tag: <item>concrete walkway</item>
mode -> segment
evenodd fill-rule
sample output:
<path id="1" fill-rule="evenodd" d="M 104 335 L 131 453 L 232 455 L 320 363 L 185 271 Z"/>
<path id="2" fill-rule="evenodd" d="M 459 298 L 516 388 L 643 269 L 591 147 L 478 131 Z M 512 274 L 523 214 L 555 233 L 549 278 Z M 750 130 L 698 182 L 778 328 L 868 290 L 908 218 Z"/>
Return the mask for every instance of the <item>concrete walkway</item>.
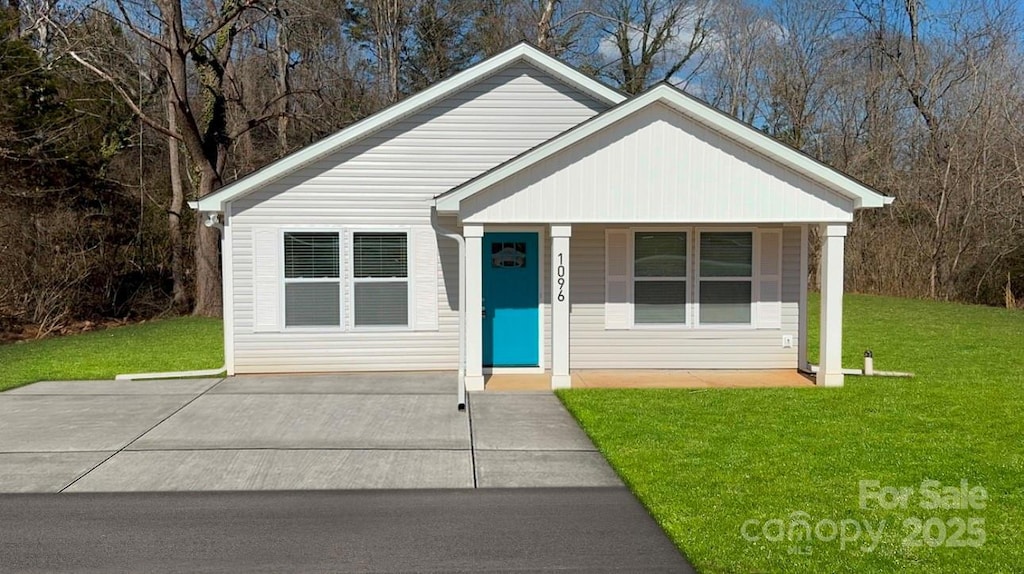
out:
<path id="1" fill-rule="evenodd" d="M 0 492 L 84 492 L 189 491 L 621 486 L 621 482 L 551 392 L 471 394 L 468 413 L 455 410 L 453 374 L 447 373 L 302 376 L 256 376 L 147 382 L 109 381 L 42 382 L 0 394 Z"/>

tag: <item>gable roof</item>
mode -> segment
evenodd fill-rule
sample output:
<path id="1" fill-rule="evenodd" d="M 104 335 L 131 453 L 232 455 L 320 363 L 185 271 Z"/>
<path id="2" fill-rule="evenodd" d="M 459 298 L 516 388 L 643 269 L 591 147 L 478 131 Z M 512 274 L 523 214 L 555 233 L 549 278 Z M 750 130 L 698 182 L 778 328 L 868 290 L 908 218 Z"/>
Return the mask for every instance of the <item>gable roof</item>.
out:
<path id="1" fill-rule="evenodd" d="M 455 188 L 436 197 L 434 204 L 439 212 L 458 212 L 460 202 L 544 160 L 625 118 L 655 104 L 665 104 L 692 120 L 729 138 L 738 143 L 822 184 L 840 195 L 853 201 L 855 209 L 881 207 L 892 202 L 893 198 L 885 196 L 861 182 L 764 133 L 756 128 L 720 111 L 668 84 L 663 83 L 598 115 Z"/>
<path id="2" fill-rule="evenodd" d="M 368 135 L 418 111 L 480 80 L 514 64 L 525 62 L 582 91 L 597 99 L 615 105 L 626 99 L 626 95 L 588 76 L 527 43 L 523 42 L 426 89 L 349 126 L 324 139 L 304 147 L 190 204 L 191 208 L 209 212 L 222 211 L 224 203 L 254 190 L 338 150 Z"/>

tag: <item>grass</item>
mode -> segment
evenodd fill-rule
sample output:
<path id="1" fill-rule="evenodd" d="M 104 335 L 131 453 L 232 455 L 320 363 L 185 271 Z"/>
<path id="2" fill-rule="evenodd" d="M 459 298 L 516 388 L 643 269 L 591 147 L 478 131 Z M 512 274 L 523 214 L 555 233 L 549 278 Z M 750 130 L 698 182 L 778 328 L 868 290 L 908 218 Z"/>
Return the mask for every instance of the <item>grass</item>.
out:
<path id="1" fill-rule="evenodd" d="M 188 370 L 217 368 L 223 364 L 223 343 L 221 321 L 217 319 L 180 317 L 103 330 L 77 335 L 0 346 L 0 391 L 42 380 L 69 380 L 112 379 L 116 374 L 143 372 Z"/>
<path id="2" fill-rule="evenodd" d="M 847 377 L 843 389 L 569 390 L 559 395 L 621 476 L 684 554 L 703 572 L 1012 572 L 1024 565 L 1024 337 L 1024 313 L 991 308 L 851 294 L 845 300 L 845 366 L 860 367 L 863 349 L 874 349 L 876 369 L 914 371 L 915 379 Z M 777 535 L 778 521 L 769 526 L 770 539 L 747 540 L 740 532 L 747 520 L 752 539 L 769 520 L 778 519 L 787 528 L 802 518 L 809 522 L 855 520 L 876 529 L 884 521 L 881 539 L 873 549 L 865 532 L 853 543 L 829 540 L 829 524 L 809 540 Z M 925 479 L 959 487 L 963 479 L 988 490 L 984 509 L 925 509 L 919 487 Z M 882 486 L 915 488 L 905 508 L 884 508 L 872 501 L 863 508 L 858 497 L 860 480 L 876 480 Z M 951 547 L 945 543 L 969 518 L 982 519 L 985 539 L 981 547 Z M 912 519 L 934 519 L 929 540 L 939 546 L 909 544 L 925 538 L 911 535 Z M 977 540 L 979 536 L 964 532 L 961 540 Z M 810 339 L 812 350 L 817 346 L 816 327 Z"/>

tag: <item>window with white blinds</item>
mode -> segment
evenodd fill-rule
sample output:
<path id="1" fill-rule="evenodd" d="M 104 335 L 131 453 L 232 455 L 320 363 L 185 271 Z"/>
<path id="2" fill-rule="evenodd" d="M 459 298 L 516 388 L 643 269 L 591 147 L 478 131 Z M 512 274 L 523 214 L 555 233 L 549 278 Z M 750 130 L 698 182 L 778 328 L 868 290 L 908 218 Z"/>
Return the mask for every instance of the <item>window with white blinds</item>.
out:
<path id="1" fill-rule="evenodd" d="M 405 232 L 387 233 L 355 232 L 352 237 L 353 269 L 353 309 L 355 326 L 407 326 L 409 321 L 408 236 Z"/>
<path id="2" fill-rule="evenodd" d="M 634 324 L 686 324 L 687 282 L 687 232 L 667 232 L 635 232 L 634 239 L 633 297 Z"/>
<path id="3" fill-rule="evenodd" d="M 284 237 L 284 295 L 286 327 L 327 326 L 341 326 L 341 292 L 339 234 L 335 232 L 285 232 Z"/>
<path id="4" fill-rule="evenodd" d="M 778 325 L 778 295 L 771 288 L 779 283 L 781 232 L 776 230 L 760 231 L 761 235 L 775 233 L 774 243 L 768 240 L 768 255 L 762 254 L 760 271 L 754 260 L 759 240 L 755 230 L 708 230 L 684 228 L 646 231 L 636 230 L 630 232 L 631 244 L 620 241 L 621 258 L 632 255 L 631 266 L 625 268 L 631 275 L 620 280 L 632 289 L 629 297 L 632 319 L 622 318 L 623 329 L 631 324 L 637 326 L 682 326 L 693 327 Z M 755 284 L 764 302 L 755 302 Z M 615 244 L 609 241 L 605 246 L 610 255 Z"/>
<path id="5" fill-rule="evenodd" d="M 703 325 L 748 325 L 752 323 L 753 263 L 754 241 L 752 232 L 701 232 L 699 236 L 698 295 L 699 323 Z"/>

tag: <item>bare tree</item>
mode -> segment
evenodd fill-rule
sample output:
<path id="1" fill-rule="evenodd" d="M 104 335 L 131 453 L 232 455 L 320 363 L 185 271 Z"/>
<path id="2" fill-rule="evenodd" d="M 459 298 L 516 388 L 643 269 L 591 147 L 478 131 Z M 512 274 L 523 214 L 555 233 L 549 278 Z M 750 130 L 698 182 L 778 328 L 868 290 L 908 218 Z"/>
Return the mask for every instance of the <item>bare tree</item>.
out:
<path id="1" fill-rule="evenodd" d="M 383 97 L 387 103 L 397 102 L 400 97 L 402 57 L 405 50 L 405 38 L 411 19 L 410 15 L 413 7 L 413 0 L 362 0 L 348 3 L 349 30 L 353 37 L 368 44 L 372 49 L 377 68 L 377 78 L 383 88 Z"/>
<path id="2" fill-rule="evenodd" d="M 954 189 L 963 175 L 954 159 L 957 131 L 950 126 L 957 112 L 970 114 L 985 101 L 985 94 L 976 94 L 972 101 L 961 101 L 962 106 L 951 107 L 946 104 L 957 97 L 960 88 L 978 80 L 981 73 L 981 64 L 1007 45 L 1011 6 L 995 4 L 979 16 L 971 3 L 960 3 L 941 15 L 928 15 L 919 0 L 904 0 L 889 8 L 884 1 L 874 5 L 859 4 L 859 14 L 871 27 L 884 30 L 877 37 L 877 50 L 882 54 L 924 125 L 931 156 L 929 170 L 930 190 L 922 190 L 920 206 L 929 213 L 931 228 L 928 244 L 929 256 L 929 293 L 931 297 L 949 297 L 950 242 L 955 240 L 957 227 L 965 223 L 961 218 L 970 216 L 957 201 L 965 198 Z M 926 39 L 922 31 L 926 17 L 930 26 L 942 28 L 946 35 L 941 42 Z M 886 14 L 895 12 L 899 16 L 888 20 Z M 884 25 L 891 26 L 885 34 Z"/>
<path id="3" fill-rule="evenodd" d="M 561 0 L 540 0 L 540 13 L 537 24 L 537 30 L 536 43 L 538 47 L 546 52 L 553 53 L 555 48 L 554 41 L 553 19 L 555 11 Z"/>
<path id="4" fill-rule="evenodd" d="M 234 42 L 239 30 L 239 16 L 252 5 L 235 0 L 225 0 L 220 4 L 208 3 L 203 14 L 186 16 L 182 0 L 157 0 L 157 23 L 162 31 L 158 36 L 150 31 L 155 23 L 146 19 L 145 10 L 124 0 L 115 0 L 117 13 L 109 15 L 155 53 L 163 56 L 155 59 L 166 64 L 167 89 L 179 129 L 173 130 L 162 120 L 143 109 L 117 71 L 103 69 L 89 57 L 88 51 L 69 50 L 68 54 L 83 66 L 114 87 L 143 122 L 156 131 L 183 143 L 197 178 L 196 194 L 203 198 L 221 186 L 229 148 L 237 137 L 275 117 L 277 111 L 269 110 L 258 116 L 246 118 L 235 132 L 230 132 L 228 118 L 233 69 Z M 196 221 L 196 293 L 193 313 L 214 317 L 220 314 L 222 303 L 219 263 L 219 232 Z M 198 101 L 200 108 L 194 109 L 194 101 Z"/>
<path id="5" fill-rule="evenodd" d="M 749 5 L 743 2 L 733 2 L 720 4 L 716 10 L 715 24 L 709 33 L 709 41 L 715 44 L 700 78 L 701 95 L 714 106 L 748 123 L 753 123 L 763 113 L 760 87 L 764 84 L 765 67 L 768 63 L 765 57 L 769 43 L 778 32 L 778 25 L 763 13 L 762 7 Z"/>
<path id="6" fill-rule="evenodd" d="M 181 172 L 181 161 L 179 151 L 180 142 L 177 138 L 167 135 L 169 170 L 169 180 L 171 195 L 170 205 L 167 211 L 168 221 L 168 237 L 171 249 L 172 295 L 172 304 L 175 309 L 182 310 L 186 308 L 189 298 L 185 288 L 184 240 L 181 225 L 182 212 L 185 206 L 184 201 L 185 196 L 183 180 Z M 174 100 L 169 93 L 166 99 L 168 111 L 167 115 L 168 129 L 172 132 L 177 132 L 177 117 Z"/>
<path id="7" fill-rule="evenodd" d="M 833 64 L 843 56 L 835 39 L 842 7 L 839 1 L 822 2 L 815 0 L 775 0 L 768 5 L 768 11 L 777 26 L 764 54 L 767 60 L 764 91 L 771 105 L 766 119 L 774 135 L 801 149 L 808 144 L 808 131 L 817 124 L 815 117 L 824 105 L 830 88 L 827 84 Z"/>
<path id="8" fill-rule="evenodd" d="M 708 36 L 711 3 L 701 0 L 690 2 L 675 0 L 609 0 L 595 16 L 604 23 L 601 28 L 605 36 L 601 42 L 615 53 L 612 71 L 608 75 L 617 82 L 622 90 L 631 94 L 638 94 L 656 81 L 672 81 L 687 65 L 692 63 Z"/>

